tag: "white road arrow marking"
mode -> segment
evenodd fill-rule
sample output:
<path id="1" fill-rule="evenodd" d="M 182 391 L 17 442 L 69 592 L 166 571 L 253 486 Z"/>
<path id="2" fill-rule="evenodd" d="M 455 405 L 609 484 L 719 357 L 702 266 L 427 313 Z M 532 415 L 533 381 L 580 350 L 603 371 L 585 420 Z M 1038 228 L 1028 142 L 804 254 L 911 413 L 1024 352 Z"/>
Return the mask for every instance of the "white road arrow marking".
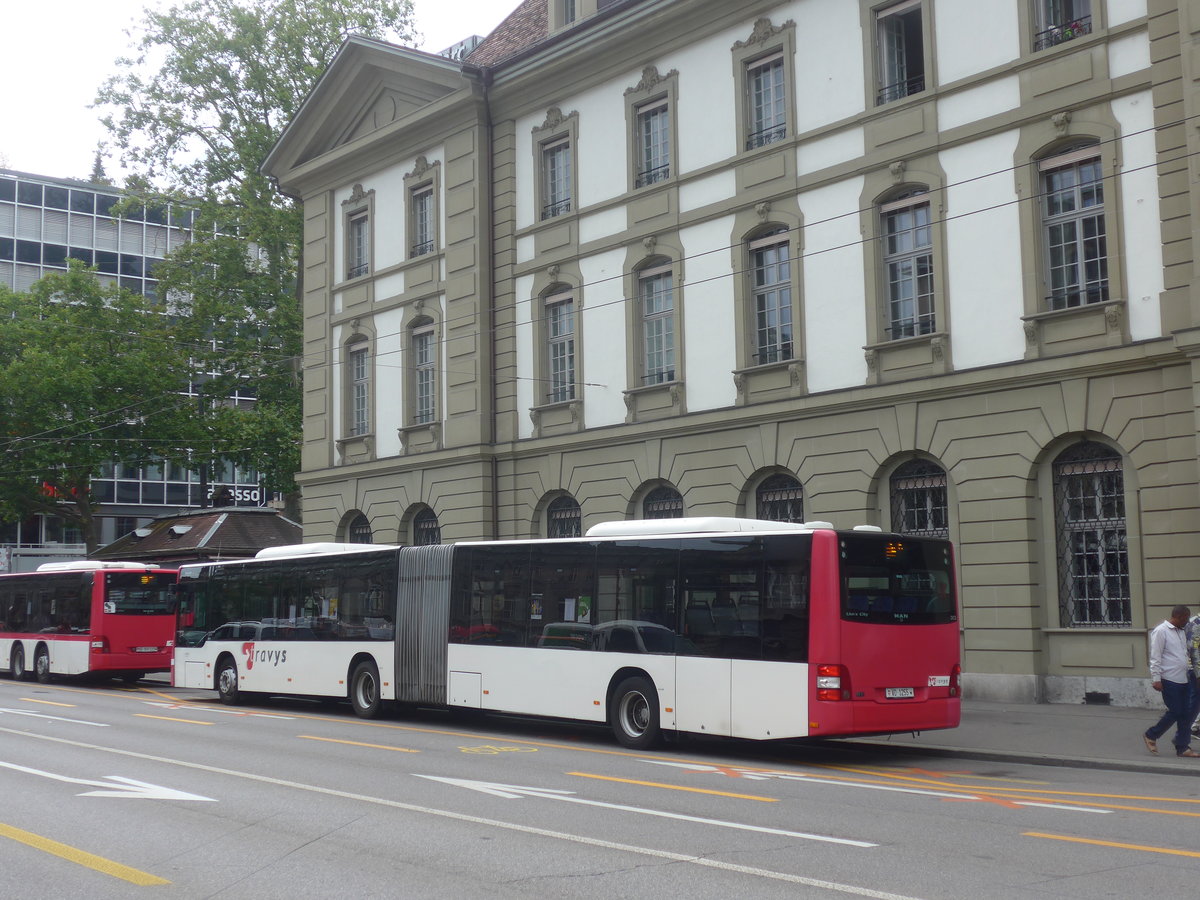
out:
<path id="1" fill-rule="evenodd" d="M 140 799 L 173 800 L 186 800 L 216 802 L 213 798 L 209 798 L 120 776 L 104 776 L 108 781 L 95 781 L 70 777 L 1 761 L 0 767 L 7 768 L 63 782 L 95 787 L 104 789 L 84 792 L 76 796 L 117 797 Z"/>
<path id="2" fill-rule="evenodd" d="M 571 791 L 510 785 L 424 775 L 417 775 L 417 777 L 478 791 L 507 799 L 518 799 L 523 796 L 574 803 L 722 827 L 865 848 L 878 846 L 872 843 L 828 836 L 691 816 L 663 811 L 585 799 L 573 795 Z"/>
<path id="3" fill-rule="evenodd" d="M 66 722 L 74 724 L 82 724 L 97 727 L 109 727 L 108 723 L 100 723 L 31 712 L 26 710 L 4 708 L 0 708 L 0 714 L 11 714 L 57 721 Z"/>

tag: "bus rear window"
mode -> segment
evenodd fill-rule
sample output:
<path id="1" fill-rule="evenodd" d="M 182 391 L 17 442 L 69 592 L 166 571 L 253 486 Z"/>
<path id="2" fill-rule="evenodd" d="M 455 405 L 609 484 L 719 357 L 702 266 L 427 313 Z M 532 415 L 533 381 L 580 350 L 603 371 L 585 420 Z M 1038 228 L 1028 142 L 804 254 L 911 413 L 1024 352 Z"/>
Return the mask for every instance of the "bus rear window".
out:
<path id="1" fill-rule="evenodd" d="M 930 625 L 956 622 L 957 617 L 950 544 L 943 541 L 903 538 L 892 535 L 842 535 L 840 539 L 840 552 L 843 620 L 869 623 Z"/>
<path id="2" fill-rule="evenodd" d="M 174 573 L 164 574 L 123 572 L 107 574 L 104 601 L 104 612 L 108 614 L 127 615 L 174 615 L 174 601 L 171 589 L 176 577 Z"/>

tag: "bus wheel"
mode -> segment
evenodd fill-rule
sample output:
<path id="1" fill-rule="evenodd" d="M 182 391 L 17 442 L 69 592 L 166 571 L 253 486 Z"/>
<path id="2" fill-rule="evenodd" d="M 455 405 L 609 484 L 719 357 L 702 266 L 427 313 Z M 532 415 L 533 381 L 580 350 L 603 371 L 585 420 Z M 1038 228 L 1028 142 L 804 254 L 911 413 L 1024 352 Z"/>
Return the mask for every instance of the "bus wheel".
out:
<path id="1" fill-rule="evenodd" d="M 226 659 L 219 665 L 216 676 L 216 687 L 221 703 L 228 705 L 236 705 L 239 701 L 238 673 L 236 665 L 231 659 Z"/>
<path id="2" fill-rule="evenodd" d="M 647 749 L 656 745 L 660 738 L 658 693 L 650 680 L 641 676 L 633 676 L 622 681 L 614 692 L 610 712 L 610 721 L 616 739 L 622 746 L 632 749 Z"/>
<path id="3" fill-rule="evenodd" d="M 35 654 L 35 660 L 34 671 L 36 679 L 39 683 L 49 683 L 52 679 L 50 668 L 48 649 L 44 646 L 39 646 Z"/>
<path id="4" fill-rule="evenodd" d="M 28 680 L 29 674 L 26 668 L 23 646 L 18 643 L 13 646 L 10 662 L 10 673 L 13 680 L 22 681 Z"/>
<path id="5" fill-rule="evenodd" d="M 360 717 L 369 719 L 378 717 L 382 707 L 380 696 L 378 671 L 374 662 L 364 661 L 356 667 L 351 678 L 350 699 L 355 713 Z"/>

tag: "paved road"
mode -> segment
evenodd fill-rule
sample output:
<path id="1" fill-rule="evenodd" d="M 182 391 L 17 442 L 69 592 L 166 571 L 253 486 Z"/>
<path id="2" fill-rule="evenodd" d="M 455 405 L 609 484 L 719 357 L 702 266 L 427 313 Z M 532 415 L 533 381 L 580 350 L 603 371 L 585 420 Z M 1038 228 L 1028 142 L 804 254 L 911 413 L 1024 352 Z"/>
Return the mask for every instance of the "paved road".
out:
<path id="1" fill-rule="evenodd" d="M 135 688 L 0 683 L 0 891 L 5 896 L 110 898 L 165 891 L 179 897 L 695 897 L 873 897 L 964 898 L 1192 896 L 1200 874 L 1200 850 L 1192 823 L 1200 812 L 1199 784 L 1190 771 L 1151 773 L 1131 769 L 1032 765 L 1018 758 L 978 758 L 987 750 L 948 751 L 948 744 L 904 747 L 858 742 L 812 746 L 693 740 L 661 752 L 635 753 L 617 747 L 605 729 L 496 717 L 467 722 L 436 711 L 366 723 L 343 707 L 293 701 L 231 709 L 214 704 L 210 694 L 145 682 Z M 981 724 L 940 737 L 970 743 Z"/>

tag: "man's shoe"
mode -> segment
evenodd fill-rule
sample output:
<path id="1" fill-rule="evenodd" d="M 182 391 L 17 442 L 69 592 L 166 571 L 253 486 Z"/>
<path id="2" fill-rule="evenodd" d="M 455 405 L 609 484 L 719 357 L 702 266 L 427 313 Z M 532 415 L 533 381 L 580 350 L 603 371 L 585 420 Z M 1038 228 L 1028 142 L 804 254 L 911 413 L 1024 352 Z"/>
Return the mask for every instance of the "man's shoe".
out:
<path id="1" fill-rule="evenodd" d="M 1158 752 L 1156 741 L 1148 736 L 1144 734 L 1143 738 L 1146 748 L 1153 754 L 1157 754 Z"/>
<path id="2" fill-rule="evenodd" d="M 1200 721 L 1191 726 L 1191 730 L 1192 734 L 1196 735 L 1200 735 Z"/>
<path id="3" fill-rule="evenodd" d="M 1200 753 L 1198 753 L 1189 748 L 1177 753 L 1177 757 L 1200 758 Z"/>

